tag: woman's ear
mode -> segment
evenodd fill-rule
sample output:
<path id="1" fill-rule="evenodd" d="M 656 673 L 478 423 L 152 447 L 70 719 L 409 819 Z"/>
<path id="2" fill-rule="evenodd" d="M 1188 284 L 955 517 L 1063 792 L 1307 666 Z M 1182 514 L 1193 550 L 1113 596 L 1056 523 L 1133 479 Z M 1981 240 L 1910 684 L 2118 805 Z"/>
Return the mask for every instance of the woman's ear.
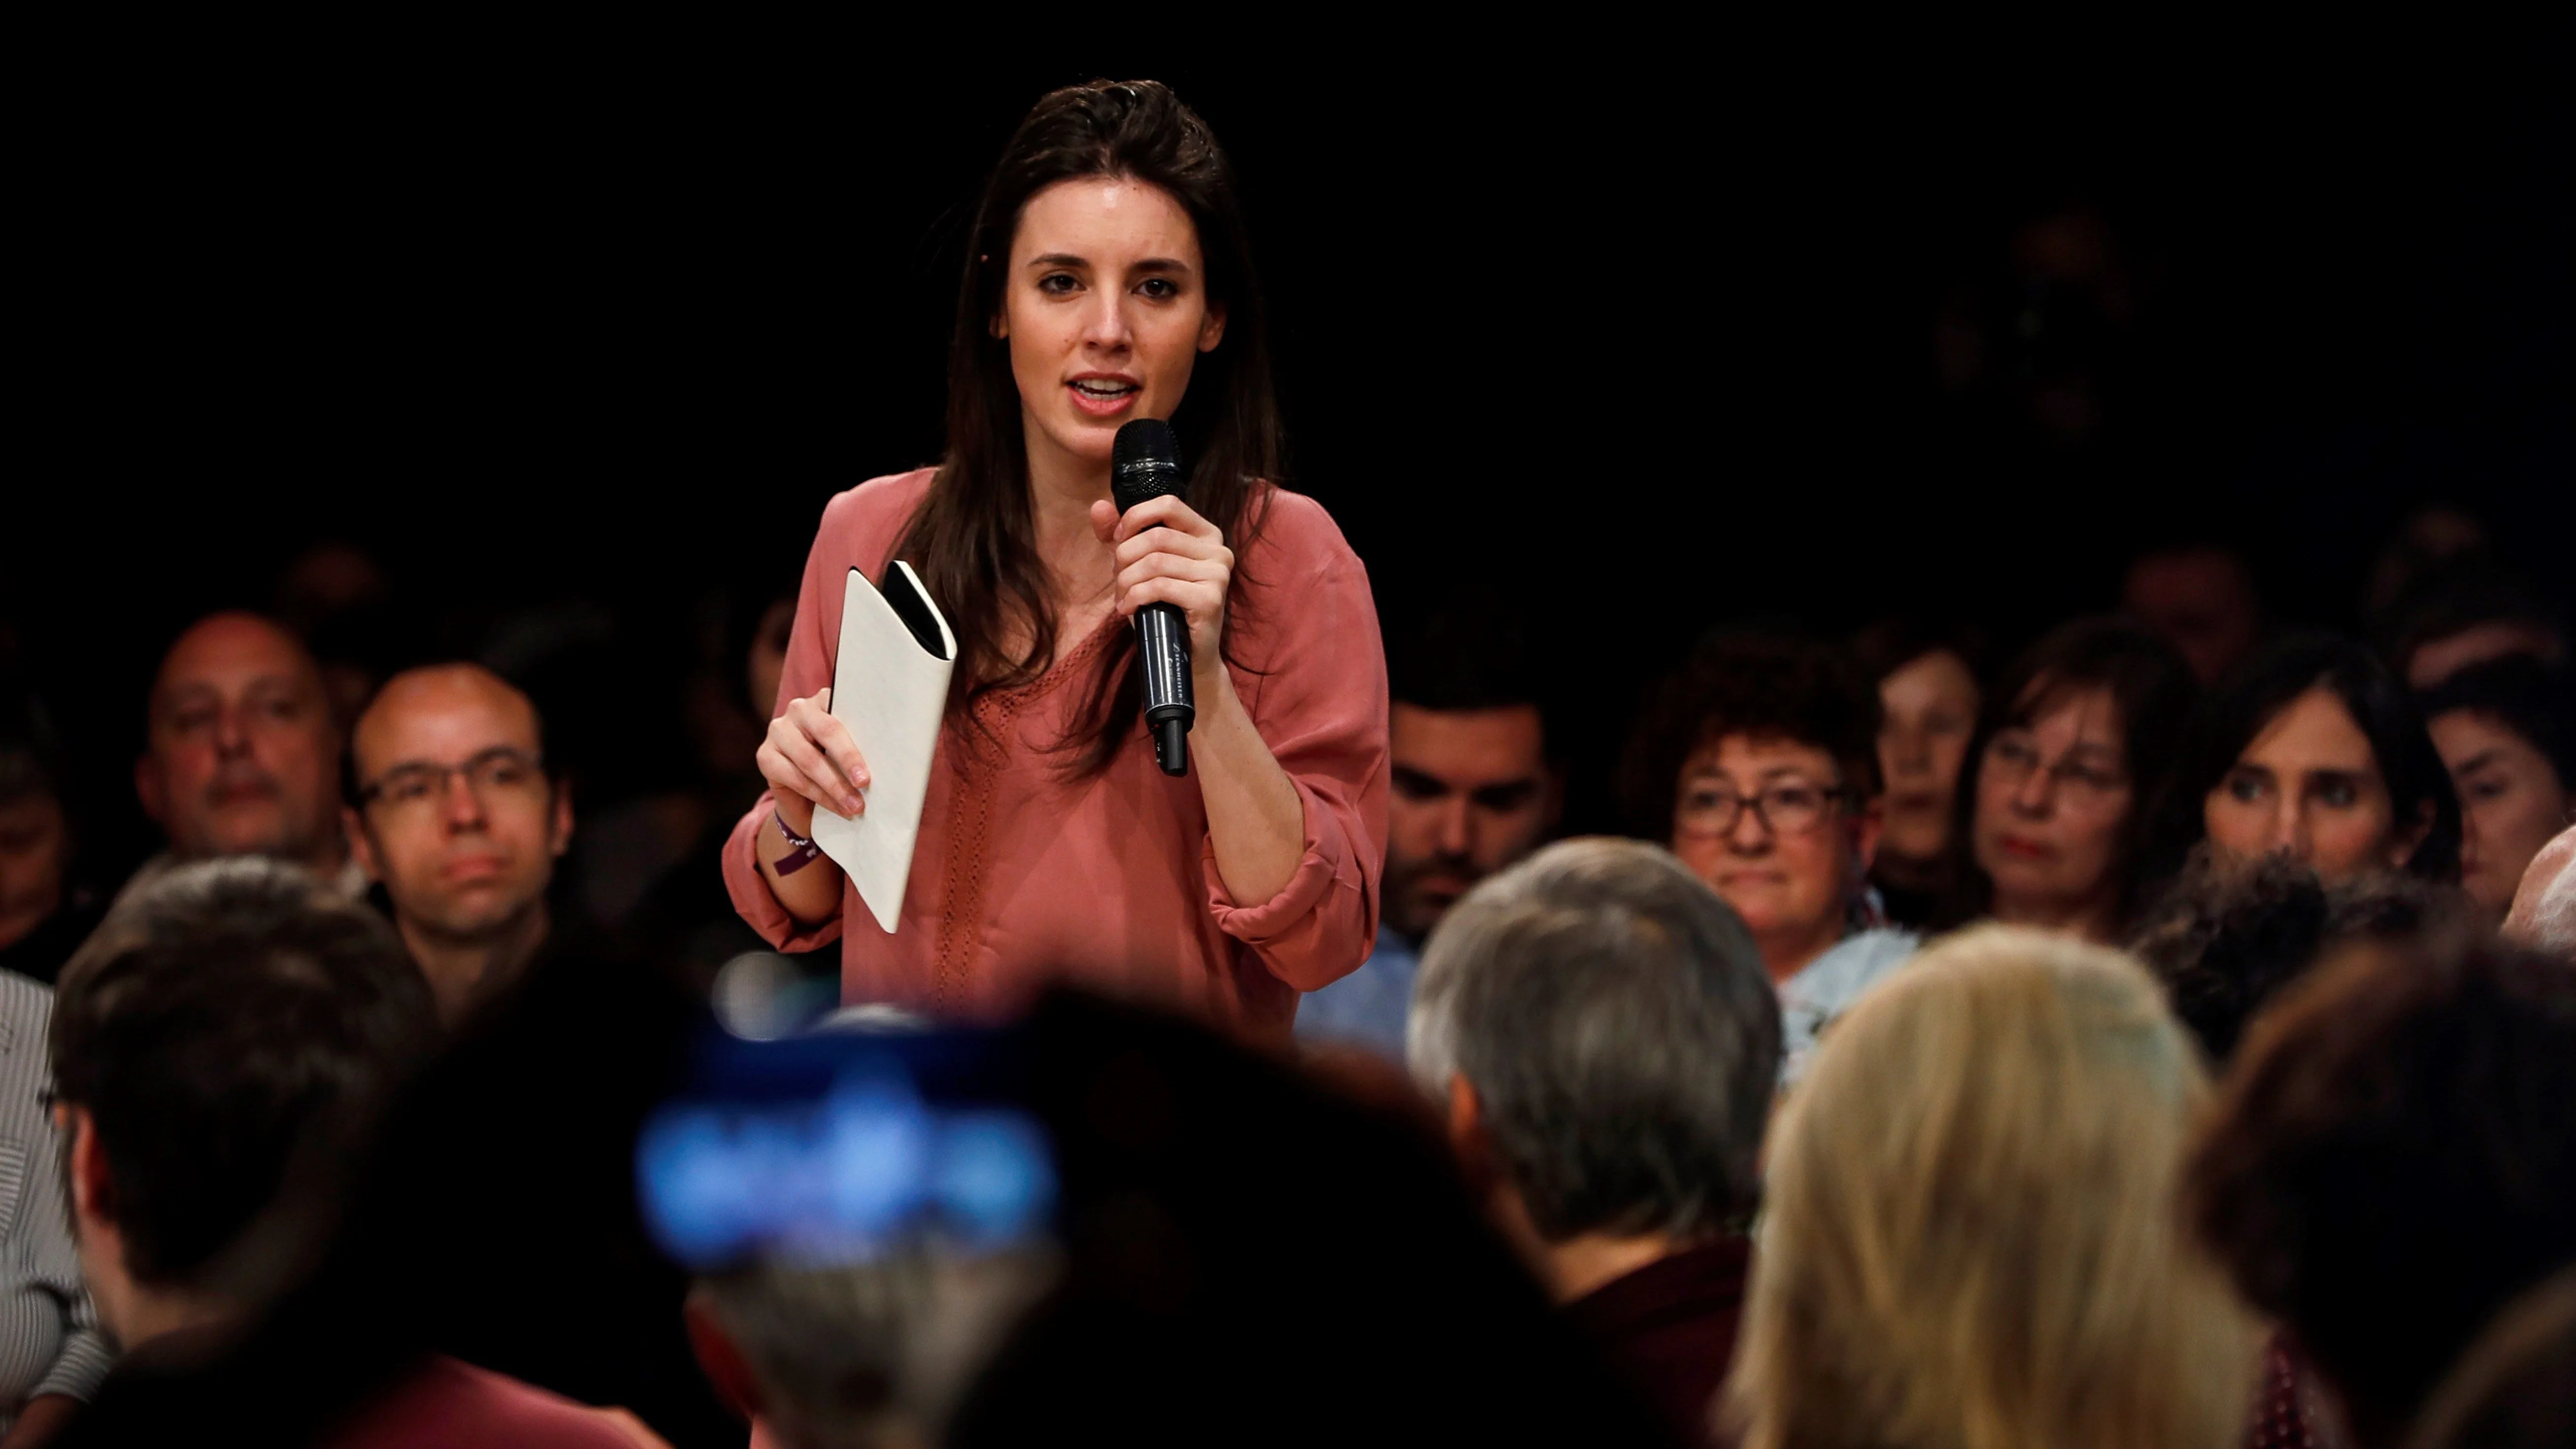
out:
<path id="1" fill-rule="evenodd" d="M 1202 353 L 1213 351 L 1222 340 L 1227 319 L 1225 309 L 1220 306 L 1210 306 L 1206 312 L 1200 329 L 1197 350 Z"/>

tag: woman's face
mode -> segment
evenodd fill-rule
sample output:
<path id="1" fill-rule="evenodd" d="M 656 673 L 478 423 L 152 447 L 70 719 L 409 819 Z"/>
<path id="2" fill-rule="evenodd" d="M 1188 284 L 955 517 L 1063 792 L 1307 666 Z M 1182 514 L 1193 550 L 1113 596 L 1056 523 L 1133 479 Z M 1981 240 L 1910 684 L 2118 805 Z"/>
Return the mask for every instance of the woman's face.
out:
<path id="1" fill-rule="evenodd" d="M 1845 918 L 1877 838 L 1875 813 L 1850 802 L 1841 794 L 1849 785 L 1827 750 L 1809 743 L 1732 734 L 1702 746 L 1687 759 L 1680 773 L 1672 845 L 1675 854 L 1740 915 L 1760 946 L 1775 979 L 1781 979 L 1842 937 Z"/>
<path id="2" fill-rule="evenodd" d="M 2370 742 L 2336 695 L 2320 687 L 2297 697 L 2259 732 L 2204 801 L 2204 825 L 2212 847 L 2220 855 L 2244 859 L 2279 853 L 2311 866 L 2330 884 L 2369 870 L 2403 868 L 2430 821 L 2401 824 Z"/>
<path id="3" fill-rule="evenodd" d="M 2525 870 L 2542 847 L 2567 824 L 2576 800 L 2547 756 L 2498 719 L 2476 710 L 2454 709 L 2429 721 L 2430 734 L 2450 773 L 2462 805 L 2464 823 L 2462 885 L 2476 904 L 2500 917 L 2509 907 Z"/>
<path id="4" fill-rule="evenodd" d="M 1025 205 L 1014 238 L 994 333 L 1007 340 L 1033 466 L 1045 455 L 1084 471 L 1108 465 L 1117 428 L 1137 418 L 1169 419 L 1182 401 L 1196 356 L 1219 345 L 1224 314 L 1208 304 L 1198 233 L 1184 208 L 1160 188 L 1124 178 L 1091 177 L 1056 183 L 1039 192 Z"/>
<path id="5" fill-rule="evenodd" d="M 1977 862 L 1992 881 L 1997 917 L 2011 922 L 2023 913 L 2048 918 L 2117 901 L 2122 888 L 2123 840 L 2137 803 L 2127 767 L 2124 725 L 2112 690 L 2103 686 L 2057 691 L 2048 698 L 2044 679 L 2033 686 L 2047 701 L 2027 722 L 1998 729 L 1982 755 L 1973 815 L 1972 846 Z"/>
<path id="6" fill-rule="evenodd" d="M 1947 846 L 1957 786 L 1981 701 L 1975 678 L 1957 655 L 1938 649 L 1906 663 L 1880 681 L 1883 716 L 1878 748 L 1886 784 L 1881 855 L 1924 864 L 1936 860 Z"/>

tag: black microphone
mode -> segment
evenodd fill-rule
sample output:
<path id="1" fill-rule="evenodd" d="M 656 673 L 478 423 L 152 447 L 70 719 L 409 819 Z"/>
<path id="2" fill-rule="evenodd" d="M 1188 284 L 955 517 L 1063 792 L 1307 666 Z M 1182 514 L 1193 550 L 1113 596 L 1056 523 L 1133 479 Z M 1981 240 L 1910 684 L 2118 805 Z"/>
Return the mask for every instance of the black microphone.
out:
<path id="1" fill-rule="evenodd" d="M 1188 770 L 1186 735 L 1195 719 L 1189 634 L 1185 615 L 1173 604 L 1158 602 L 1139 608 L 1134 618 L 1142 672 L 1144 718 L 1153 735 L 1158 763 L 1166 775 L 1181 776 Z M 1186 480 L 1180 465 L 1176 437 L 1165 421 L 1142 418 L 1121 425 L 1114 439 L 1112 473 L 1113 500 L 1121 515 L 1153 497 L 1185 494 Z"/>

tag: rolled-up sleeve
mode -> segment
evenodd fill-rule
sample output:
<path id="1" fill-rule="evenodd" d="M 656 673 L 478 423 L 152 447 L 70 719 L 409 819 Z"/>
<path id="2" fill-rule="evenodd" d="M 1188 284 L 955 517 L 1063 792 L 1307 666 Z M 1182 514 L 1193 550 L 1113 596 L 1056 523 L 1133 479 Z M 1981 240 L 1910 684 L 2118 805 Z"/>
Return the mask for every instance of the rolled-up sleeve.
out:
<path id="1" fill-rule="evenodd" d="M 831 683 L 833 650 L 854 549 L 850 516 L 861 489 L 839 495 L 827 506 L 805 566 L 772 718 L 776 718 L 790 701 L 810 696 Z M 757 831 L 767 822 L 775 802 L 765 791 L 728 837 L 721 860 L 729 897 L 746 924 L 780 951 L 800 952 L 826 945 L 840 937 L 843 925 L 840 911 L 814 926 L 802 926 L 781 906 L 758 867 L 756 852 Z"/>
<path id="2" fill-rule="evenodd" d="M 1307 514 L 1291 521 L 1284 554 L 1307 566 L 1288 578 L 1252 580 L 1256 648 L 1234 679 L 1257 729 L 1299 794 L 1303 817 L 1301 858 L 1284 888 L 1265 902 L 1239 903 L 1226 896 L 1209 842 L 1201 851 L 1211 910 L 1220 929 L 1250 947 L 1274 976 L 1301 991 L 1314 991 L 1357 968 L 1366 958 L 1377 931 L 1389 775 L 1388 700 L 1383 648 L 1365 570 L 1321 509 L 1304 499 L 1285 500 Z"/>

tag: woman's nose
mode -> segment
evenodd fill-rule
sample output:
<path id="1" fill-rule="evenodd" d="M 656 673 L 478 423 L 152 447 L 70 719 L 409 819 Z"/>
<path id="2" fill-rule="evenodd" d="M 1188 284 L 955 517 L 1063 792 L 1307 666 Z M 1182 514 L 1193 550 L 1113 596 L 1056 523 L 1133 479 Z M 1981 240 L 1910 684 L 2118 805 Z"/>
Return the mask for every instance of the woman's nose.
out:
<path id="1" fill-rule="evenodd" d="M 2294 800 L 2285 798 L 2276 811 L 2273 827 L 2272 850 L 2302 863 L 2312 859 L 2312 839 L 2305 813 Z"/>
<path id="2" fill-rule="evenodd" d="M 1089 345 L 1108 348 L 1124 348 L 1132 337 L 1121 296 L 1105 292 L 1095 294 L 1094 305 L 1087 310 L 1082 340 Z"/>

